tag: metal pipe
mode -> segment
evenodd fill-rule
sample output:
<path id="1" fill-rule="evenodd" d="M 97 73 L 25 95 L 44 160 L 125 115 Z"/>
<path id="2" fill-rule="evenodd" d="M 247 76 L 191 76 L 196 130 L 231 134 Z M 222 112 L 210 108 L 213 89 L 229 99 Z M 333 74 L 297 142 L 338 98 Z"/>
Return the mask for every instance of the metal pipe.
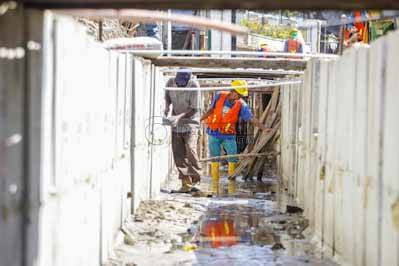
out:
<path id="1" fill-rule="evenodd" d="M 197 81 L 232 81 L 238 79 L 236 78 L 196 78 Z M 245 78 L 246 81 L 258 81 L 258 82 L 262 81 L 262 79 L 254 78 Z"/>
<path id="2" fill-rule="evenodd" d="M 172 50 L 172 24 L 170 20 L 168 20 L 167 25 L 167 46 L 168 50 Z M 172 15 L 170 8 L 168 11 L 168 17 L 171 17 L 171 13 Z M 171 56 L 171 54 L 168 54 L 168 56 Z"/>
<path id="3" fill-rule="evenodd" d="M 213 157 L 205 158 L 200 159 L 199 162 L 204 162 L 218 160 L 233 158 L 254 157 L 259 157 L 268 155 L 272 155 L 275 153 L 271 152 L 268 152 L 270 153 L 252 153 L 242 154 L 226 155 Z"/>
<path id="4" fill-rule="evenodd" d="M 216 87 L 196 88 L 176 87 L 165 87 L 165 90 L 176 91 L 212 91 L 229 90 L 233 90 L 236 88 L 229 86 L 227 87 Z M 279 86 L 287 85 L 302 84 L 303 80 L 297 80 L 293 81 L 279 82 L 271 83 L 267 83 L 259 85 L 253 85 L 247 86 L 248 90 L 255 88 L 263 88 Z"/>
<path id="5" fill-rule="evenodd" d="M 325 58 L 336 59 L 340 57 L 332 54 L 323 54 L 317 53 L 309 54 L 297 53 L 275 52 L 265 52 L 243 51 L 237 51 L 215 50 L 206 51 L 200 50 L 142 50 L 126 49 L 122 49 L 117 51 L 129 53 L 136 55 L 151 55 L 155 54 L 186 55 L 232 55 L 236 57 L 239 56 L 253 56 L 257 57 L 270 56 L 303 58 L 303 57 L 310 58 Z"/>
<path id="6" fill-rule="evenodd" d="M 229 68 L 223 69 L 224 68 L 219 69 L 197 68 L 190 68 L 191 72 L 194 73 L 210 73 L 233 74 L 242 73 L 263 74 L 272 74 L 293 75 L 300 75 L 304 74 L 304 71 L 288 70 L 275 70 L 253 69 L 233 69 Z M 161 73 L 171 73 L 186 72 L 187 70 L 177 68 L 173 69 L 173 68 L 168 67 L 166 68 L 160 68 Z"/>
<path id="7" fill-rule="evenodd" d="M 146 23 L 157 22 L 161 21 L 164 22 L 169 22 L 186 25 L 199 28 L 207 28 L 229 33 L 235 35 L 244 35 L 248 34 L 248 29 L 240 26 L 229 23 L 211 20 L 204 18 L 185 15 L 175 15 L 169 16 L 167 12 L 157 11 L 152 10 L 132 9 L 77 9 L 70 10 L 66 9 L 56 10 L 57 14 L 72 16 L 89 18 L 94 20 L 108 18 L 121 19 L 123 18 Z"/>

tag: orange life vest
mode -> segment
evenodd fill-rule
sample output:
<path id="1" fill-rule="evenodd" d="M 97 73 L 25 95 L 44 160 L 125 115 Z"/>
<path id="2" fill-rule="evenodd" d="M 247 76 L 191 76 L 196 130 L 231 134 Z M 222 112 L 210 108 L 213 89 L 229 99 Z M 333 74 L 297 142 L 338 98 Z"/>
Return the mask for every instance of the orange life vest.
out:
<path id="1" fill-rule="evenodd" d="M 242 105 L 242 99 L 237 100 L 227 113 L 223 114 L 223 110 L 225 101 L 227 100 L 227 96 L 230 92 L 224 91 L 220 93 L 220 96 L 214 107 L 213 112 L 207 119 L 207 124 L 210 129 L 215 131 L 216 130 L 223 134 L 236 134 L 236 125 L 238 121 L 239 115 L 240 110 Z"/>
<path id="2" fill-rule="evenodd" d="M 297 53 L 299 49 L 301 44 L 300 43 L 299 41 L 290 39 L 287 41 L 288 51 L 290 53 Z"/>

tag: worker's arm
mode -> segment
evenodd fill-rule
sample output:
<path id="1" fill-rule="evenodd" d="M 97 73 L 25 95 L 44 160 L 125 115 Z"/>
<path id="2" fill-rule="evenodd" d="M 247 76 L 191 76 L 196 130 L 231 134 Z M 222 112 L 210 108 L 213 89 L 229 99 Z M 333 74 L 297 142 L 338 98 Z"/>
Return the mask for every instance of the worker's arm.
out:
<path id="1" fill-rule="evenodd" d="M 249 122 L 253 124 L 255 126 L 267 132 L 271 130 L 263 125 L 260 121 L 253 116 L 252 112 L 247 104 L 244 102 L 241 108 L 240 113 L 240 118 L 247 122 Z"/>
<path id="2" fill-rule="evenodd" d="M 201 116 L 200 121 L 203 121 L 207 119 L 213 112 L 213 108 L 210 109 Z"/>
<path id="3" fill-rule="evenodd" d="M 271 129 L 264 126 L 258 119 L 254 118 L 253 117 L 250 121 L 253 125 L 261 129 L 261 130 L 268 131 L 266 132 L 271 131 Z"/>

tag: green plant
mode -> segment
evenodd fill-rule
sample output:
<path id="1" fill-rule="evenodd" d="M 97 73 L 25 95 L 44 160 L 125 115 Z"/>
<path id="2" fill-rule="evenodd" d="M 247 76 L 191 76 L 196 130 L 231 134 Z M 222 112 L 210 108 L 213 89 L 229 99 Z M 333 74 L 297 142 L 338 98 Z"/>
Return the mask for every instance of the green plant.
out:
<path id="1" fill-rule="evenodd" d="M 252 21 L 247 19 L 243 19 L 240 24 L 243 26 L 248 28 L 250 32 L 270 37 L 281 39 L 286 39 L 288 38 L 293 27 L 287 26 L 277 25 L 263 24 L 257 21 Z"/>

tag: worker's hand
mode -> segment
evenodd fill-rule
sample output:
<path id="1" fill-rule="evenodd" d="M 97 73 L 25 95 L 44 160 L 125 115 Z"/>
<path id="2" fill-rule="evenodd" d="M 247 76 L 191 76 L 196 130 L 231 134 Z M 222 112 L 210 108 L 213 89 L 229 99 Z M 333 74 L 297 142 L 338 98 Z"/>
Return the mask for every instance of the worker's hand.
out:
<path id="1" fill-rule="evenodd" d="M 180 117 L 178 116 L 172 116 L 171 119 L 172 117 L 171 122 L 171 126 L 173 127 L 177 127 L 178 123 L 179 123 Z"/>

